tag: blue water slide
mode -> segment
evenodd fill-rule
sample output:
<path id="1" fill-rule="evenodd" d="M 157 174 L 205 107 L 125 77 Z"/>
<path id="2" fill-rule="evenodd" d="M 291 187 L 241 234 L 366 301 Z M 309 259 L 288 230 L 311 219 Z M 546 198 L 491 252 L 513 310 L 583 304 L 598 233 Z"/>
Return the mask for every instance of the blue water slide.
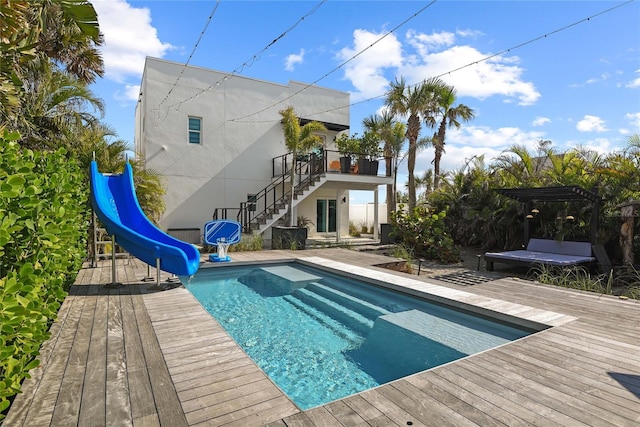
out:
<path id="1" fill-rule="evenodd" d="M 160 259 L 160 269 L 164 271 L 178 275 L 192 275 L 198 270 L 200 261 L 200 253 L 195 246 L 179 240 L 167 234 L 154 225 L 145 215 L 140 206 L 135 193 L 132 168 L 127 162 L 124 171 L 121 175 L 107 175 L 99 173 L 96 161 L 92 161 L 90 167 L 91 201 L 96 214 L 110 235 L 114 236 L 118 245 L 137 258 L 150 265 L 156 266 L 156 260 Z"/>

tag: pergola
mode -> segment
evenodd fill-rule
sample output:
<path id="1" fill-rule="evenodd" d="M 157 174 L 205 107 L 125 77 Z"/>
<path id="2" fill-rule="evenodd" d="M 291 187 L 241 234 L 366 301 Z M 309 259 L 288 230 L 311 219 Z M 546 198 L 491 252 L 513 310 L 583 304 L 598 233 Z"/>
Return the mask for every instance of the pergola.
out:
<path id="1" fill-rule="evenodd" d="M 531 212 L 533 202 L 560 202 L 583 201 L 591 202 L 592 213 L 590 227 L 590 236 L 592 244 L 597 244 L 597 236 L 599 224 L 600 207 L 601 197 L 595 192 L 584 189 L 578 186 L 559 186 L 557 187 L 521 188 L 505 188 L 495 190 L 500 194 L 523 203 L 525 208 L 525 212 Z M 524 243 L 527 244 L 530 236 L 529 221 L 524 221 Z"/>

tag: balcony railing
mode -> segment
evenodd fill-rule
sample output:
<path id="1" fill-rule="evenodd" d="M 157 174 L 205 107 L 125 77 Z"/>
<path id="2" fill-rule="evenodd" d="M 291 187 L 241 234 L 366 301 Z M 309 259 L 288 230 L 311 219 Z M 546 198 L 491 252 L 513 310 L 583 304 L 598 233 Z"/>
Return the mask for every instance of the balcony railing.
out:
<path id="1" fill-rule="evenodd" d="M 249 233 L 266 222 L 281 209 L 286 207 L 291 197 L 290 186 L 290 173 L 293 162 L 293 153 L 289 153 L 272 159 L 272 182 L 256 194 L 251 200 L 240 203 L 240 207 L 234 208 L 216 208 L 213 213 L 213 219 L 233 219 L 235 213 L 235 219 L 242 224 L 244 233 Z M 294 185 L 295 197 L 303 193 L 324 173 L 356 173 L 362 175 L 379 175 L 381 159 L 373 161 L 374 165 L 373 169 L 370 162 L 358 157 L 357 153 L 344 156 L 336 150 L 323 150 L 319 152 L 301 155 L 297 156 Z"/>

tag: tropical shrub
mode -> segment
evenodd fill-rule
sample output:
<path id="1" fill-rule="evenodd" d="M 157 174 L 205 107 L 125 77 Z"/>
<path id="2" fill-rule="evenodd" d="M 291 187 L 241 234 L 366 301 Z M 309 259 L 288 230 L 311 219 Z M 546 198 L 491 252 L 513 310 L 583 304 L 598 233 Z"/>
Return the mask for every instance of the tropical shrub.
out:
<path id="1" fill-rule="evenodd" d="M 523 204 L 499 195 L 495 190 L 501 188 L 547 187 L 556 186 L 578 186 L 598 193 L 602 200 L 599 219 L 598 242 L 604 245 L 613 262 L 619 261 L 620 211 L 618 205 L 631 199 L 640 200 L 640 138 L 637 134 L 630 137 L 626 149 L 620 152 L 603 155 L 579 147 L 562 152 L 551 149 L 551 141 L 539 141 L 536 151 L 531 152 L 524 146 L 513 145 L 496 158 L 486 167 L 482 156 L 473 158 L 459 171 L 448 173 L 438 189 L 426 195 L 425 204 L 437 212 L 446 211 L 447 229 L 456 244 L 467 246 L 481 246 L 485 249 L 513 249 L 523 244 L 524 224 L 526 214 Z M 585 201 L 535 203 L 538 212 L 529 222 L 531 237 L 572 240 L 590 240 L 592 207 Z M 633 240 L 633 252 L 640 255 L 640 237 Z M 640 235 L 640 221 L 635 221 L 634 236 Z"/>
<path id="2" fill-rule="evenodd" d="M 448 233 L 445 221 L 446 215 L 445 211 L 436 213 L 425 206 L 417 206 L 412 212 L 404 211 L 402 204 L 399 210 L 392 215 L 392 222 L 394 226 L 393 235 L 399 238 L 401 244 L 415 256 L 447 263 L 458 262 L 460 258 L 459 250 Z"/>
<path id="3" fill-rule="evenodd" d="M 14 395 L 20 392 L 22 380 L 28 376 L 28 371 L 39 364 L 37 358 L 41 344 L 49 337 L 49 326 L 55 318 L 59 308 L 86 255 L 86 239 L 89 215 L 87 207 L 87 188 L 83 173 L 74 161 L 68 159 L 64 148 L 53 152 L 36 152 L 20 148 L 15 142 L 20 136 L 5 131 L 0 137 L 0 398 L 0 421 Z"/>

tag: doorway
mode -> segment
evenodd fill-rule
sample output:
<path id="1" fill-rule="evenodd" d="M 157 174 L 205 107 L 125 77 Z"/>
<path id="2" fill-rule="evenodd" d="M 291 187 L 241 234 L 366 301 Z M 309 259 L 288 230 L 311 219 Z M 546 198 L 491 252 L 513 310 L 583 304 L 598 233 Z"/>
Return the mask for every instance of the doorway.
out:
<path id="1" fill-rule="evenodd" d="M 319 233 L 336 232 L 337 212 L 337 201 L 334 199 L 318 199 L 317 202 L 316 231 Z"/>

